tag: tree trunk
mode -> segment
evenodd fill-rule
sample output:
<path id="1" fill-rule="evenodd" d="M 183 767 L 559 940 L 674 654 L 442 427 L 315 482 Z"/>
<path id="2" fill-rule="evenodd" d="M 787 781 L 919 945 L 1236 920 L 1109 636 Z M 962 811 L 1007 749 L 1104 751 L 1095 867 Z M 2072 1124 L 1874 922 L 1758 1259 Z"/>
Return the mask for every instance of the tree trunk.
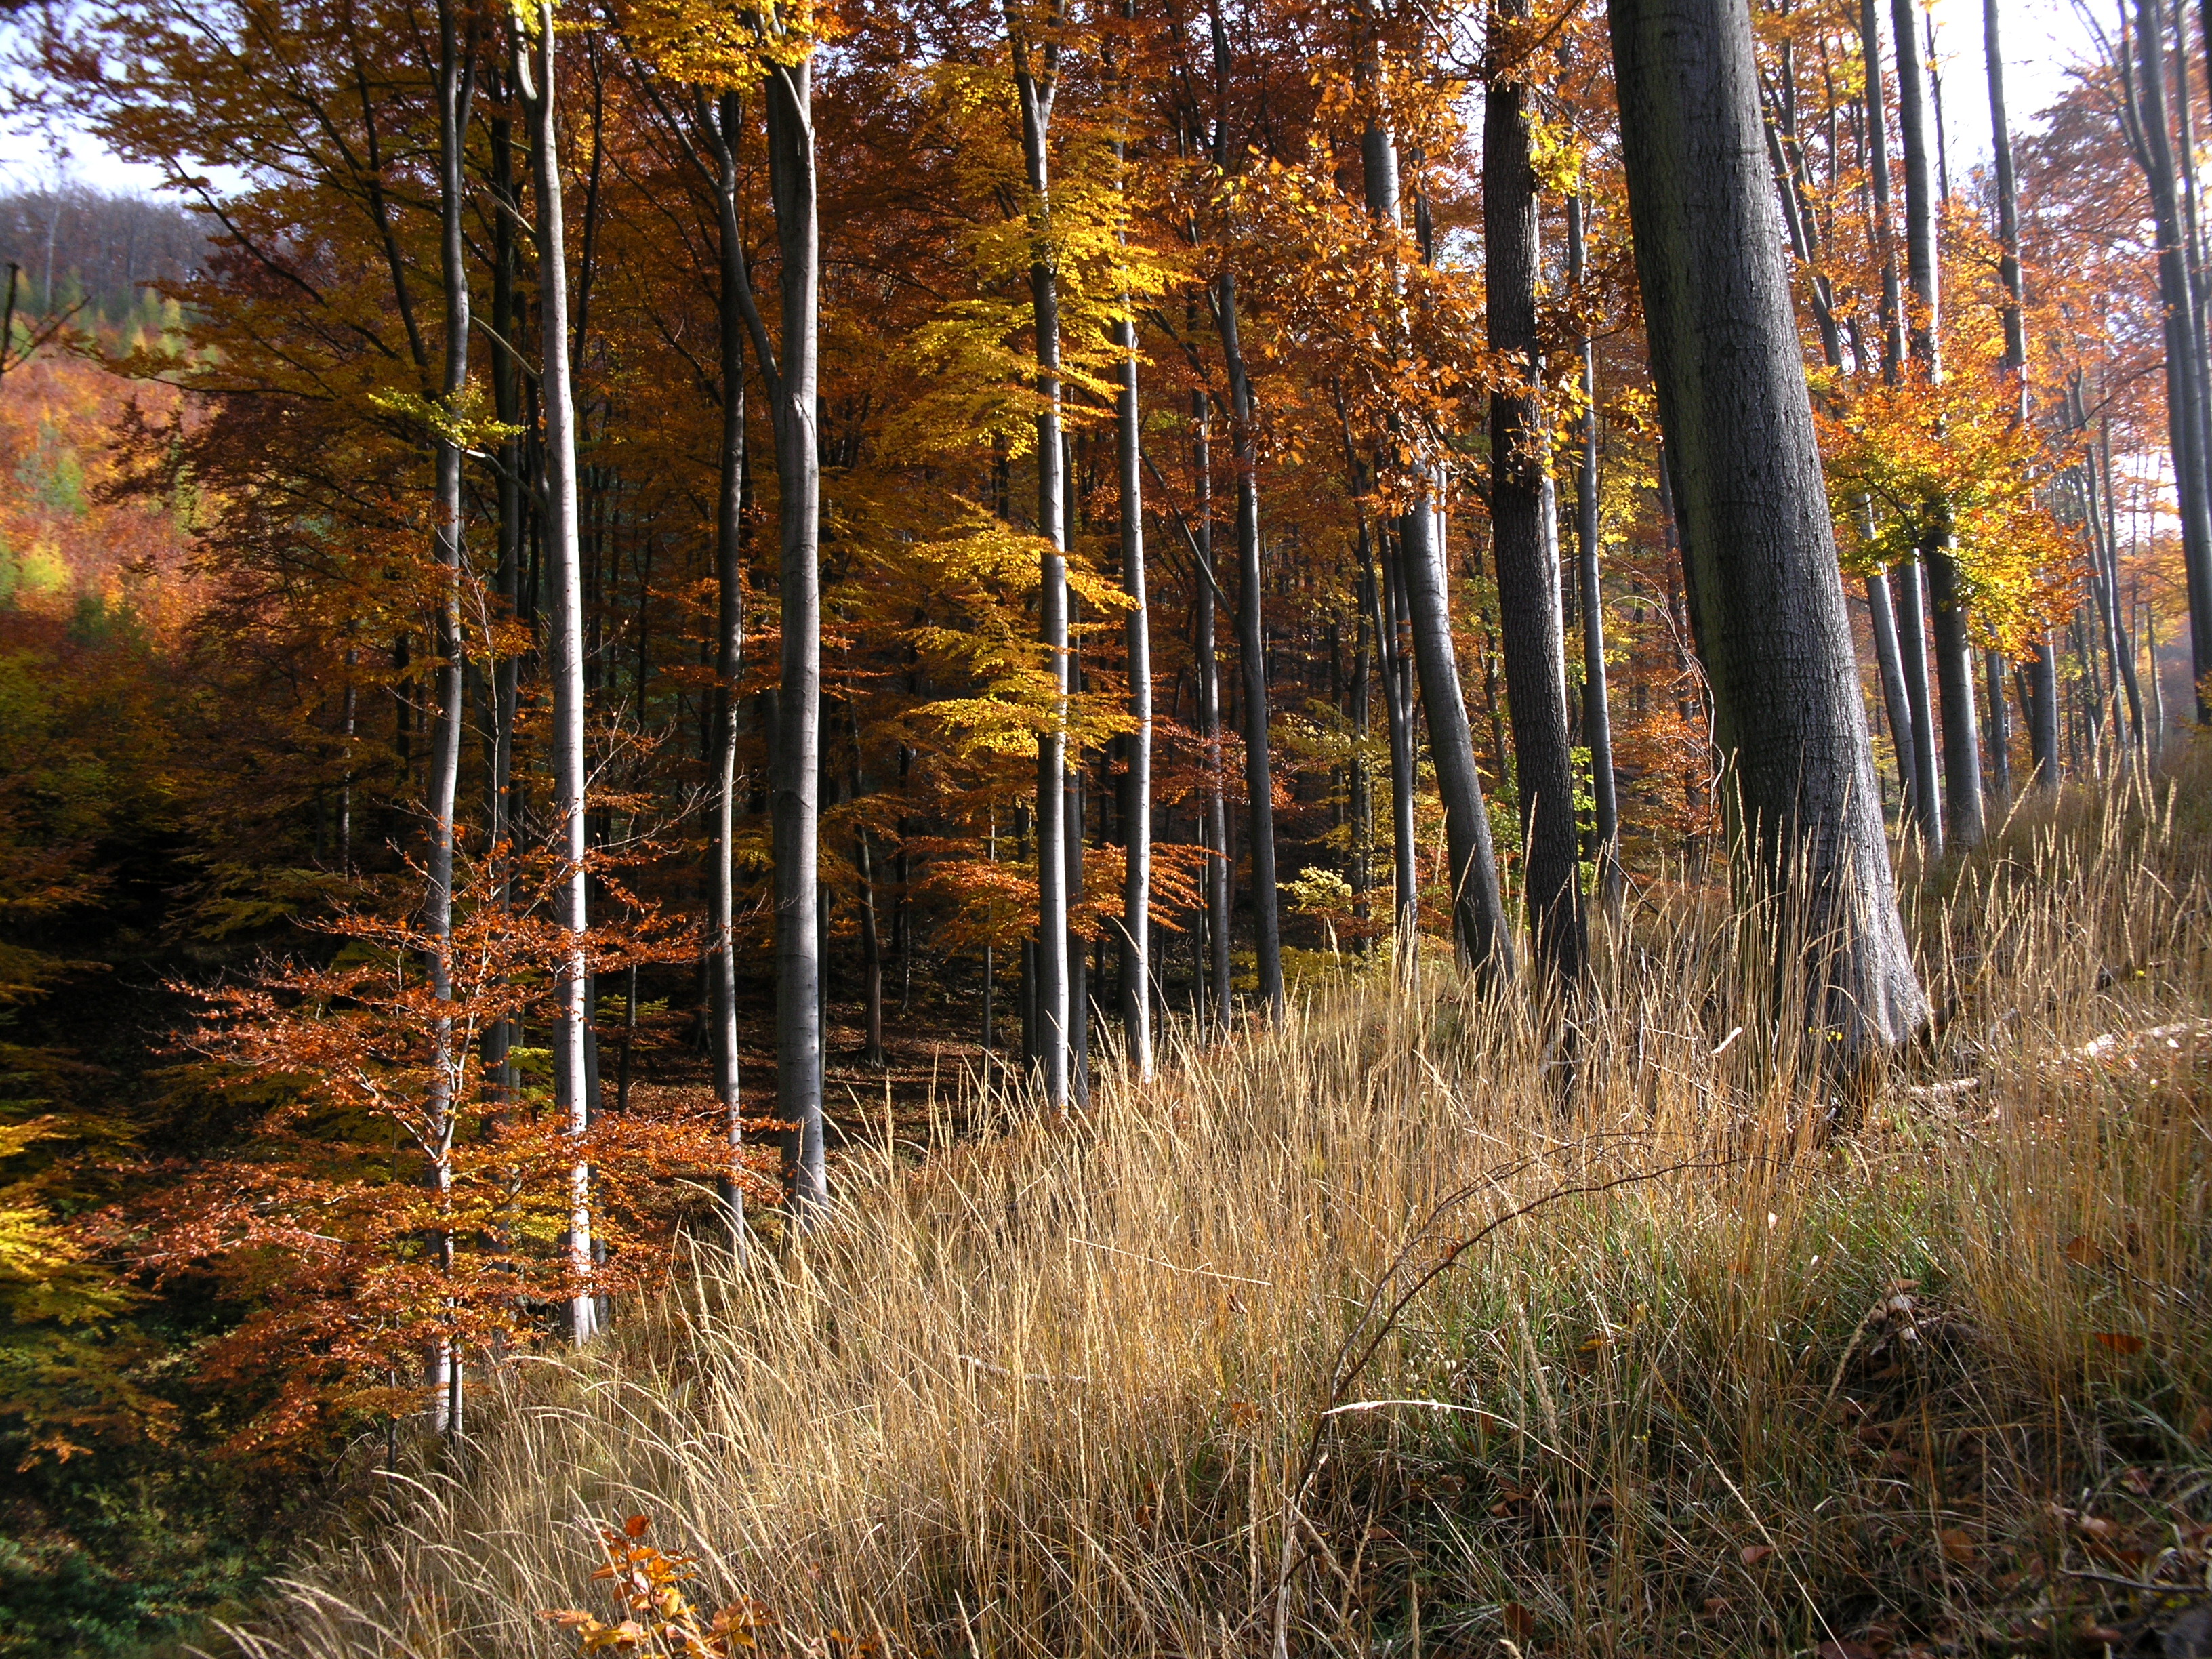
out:
<path id="1" fill-rule="evenodd" d="M 1149 911 L 1152 854 L 1152 690 L 1142 496 L 1136 327 L 1126 316 L 1115 324 L 1115 343 L 1121 355 L 1116 415 L 1116 447 L 1122 585 L 1129 606 L 1125 624 L 1129 714 L 1135 726 L 1128 737 L 1120 810 L 1125 860 L 1120 985 L 1122 1021 L 1130 1063 L 1140 1080 L 1150 1080 L 1153 1073 Z"/>
<path id="2" fill-rule="evenodd" d="M 1252 863 L 1252 901 L 1260 994 L 1275 1018 L 1285 1008 L 1269 731 L 1270 697 L 1265 651 L 1262 580 L 1256 471 L 1257 444 L 1254 408 L 1239 338 L 1237 289 L 1233 273 L 1224 272 L 1215 280 L 1214 307 L 1229 376 L 1237 493 L 1236 529 L 1240 575 L 1237 617 L 1244 696 L 1245 771 Z"/>
<path id="3" fill-rule="evenodd" d="M 1208 403 L 1205 392 L 1193 392 L 1194 492 L 1198 518 L 1193 531 L 1203 568 L 1195 590 L 1195 625 L 1200 736 L 1206 757 L 1206 776 L 1202 837 L 1210 854 L 1205 866 L 1205 931 L 1212 988 L 1212 1015 L 1218 1035 L 1225 1039 L 1230 1033 L 1231 993 L 1227 820 L 1223 778 L 1224 758 L 1212 543 L 1212 488 Z"/>
<path id="4" fill-rule="evenodd" d="M 1490 422 L 1493 548 L 1524 848 L 1528 910 L 1535 957 L 1564 984 L 1581 973 L 1585 945 L 1558 572 L 1547 553 L 1543 503 L 1550 447 L 1539 397 L 1543 368 L 1536 322 L 1539 226 L 1527 86 L 1495 74 L 1487 87 L 1483 155 L 1487 343 L 1522 384 L 1492 392 Z M 1493 52 L 1520 51 L 1519 29 L 1529 15 L 1528 0 L 1496 0 L 1492 13 Z"/>
<path id="5" fill-rule="evenodd" d="M 2205 390 L 2197 368 L 2193 321 L 2197 302 L 2189 271 L 2172 142 L 2166 112 L 2160 0 L 2137 0 L 2132 104 L 2156 227 L 2169 424 L 2192 635 L 2192 680 L 2197 688 L 2197 716 L 2200 725 L 2212 719 L 2204 689 L 2212 672 L 2212 503 L 2207 500 Z"/>
<path id="6" fill-rule="evenodd" d="M 586 802 L 584 610 L 578 522 L 574 413 L 569 363 L 568 285 L 556 106 L 557 48 L 552 0 L 538 0 L 538 87 L 528 86 L 529 46 L 518 52 L 518 64 L 532 117 L 539 280 L 546 550 L 550 602 L 555 843 L 563 861 L 552 911 L 565 938 L 555 974 L 556 1006 L 552 1059 L 556 1109 L 579 1151 L 570 1170 L 567 1261 L 574 1290 L 569 1307 L 570 1335 L 579 1344 L 590 1339 L 597 1326 L 597 1302 L 589 1287 L 592 1267 L 590 1166 L 581 1149 L 593 1115 L 586 1059 L 588 890 Z"/>
<path id="7" fill-rule="evenodd" d="M 1596 888 L 1609 912 L 1618 908 L 1622 896 L 1623 874 L 1620 857 L 1620 826 L 1607 696 L 1603 594 L 1601 580 L 1599 496 L 1600 432 L 1595 338 L 1585 334 L 1581 343 L 1583 386 L 1585 404 L 1577 461 L 1576 504 L 1584 675 L 1583 744 L 1589 752 L 1595 810 Z M 1569 204 L 1570 280 L 1577 284 L 1585 279 L 1585 201 L 1578 195 Z"/>
<path id="8" fill-rule="evenodd" d="M 1865 585 L 1877 669 L 1884 699 L 1884 708 L 1893 743 L 1899 780 L 1902 821 L 1911 821 L 1915 815 L 1913 799 L 1917 784 L 1912 704 L 1909 696 L 1900 653 L 1899 632 L 1889 581 L 1879 572 L 1866 577 Z"/>
<path id="9" fill-rule="evenodd" d="M 1961 852 L 1981 841 L 1984 822 L 1975 678 L 1962 580 L 1948 539 L 1937 539 L 1922 548 L 1932 616 L 1941 705 L 1945 840 Z M 1906 181 L 1906 214 L 1910 278 L 1917 308 L 1908 331 L 1911 353 L 1934 384 L 1942 379 L 1940 334 L 1941 304 L 1937 239 L 1937 191 L 1934 178 L 1925 104 L 1926 68 L 1917 35 L 1916 0 L 1893 0 L 1893 18 L 1898 45 L 1899 90 Z"/>
<path id="10" fill-rule="evenodd" d="M 771 348 L 741 258 L 735 266 L 757 359 L 769 388 L 779 483 L 779 598 L 781 647 L 771 762 L 770 808 L 775 915 L 777 1115 L 790 1126 L 781 1135 L 784 1183 L 793 1218 L 802 1229 L 819 1219 L 829 1206 L 823 1139 L 823 915 L 818 868 L 822 787 L 818 436 L 816 424 L 819 268 L 817 197 L 811 95 L 811 47 L 795 59 L 773 64 L 764 79 L 769 179 L 781 258 L 781 351 Z"/>
<path id="11" fill-rule="evenodd" d="M 1986 82 L 1990 100 L 1999 225 L 2000 279 L 2005 295 L 2002 319 L 2006 343 L 2004 367 L 2016 386 L 2015 414 L 2023 422 L 2028 416 L 2029 400 L 2015 170 L 2008 127 L 1997 0 L 1984 0 L 1983 13 Z M 1990 742 L 1996 787 L 2001 797 L 2010 793 L 2009 738 L 2002 687 L 2005 676 L 2001 654 L 1992 648 L 1988 661 L 1990 713 Z M 2040 763 L 2040 743 L 2033 744 Z"/>
<path id="12" fill-rule="evenodd" d="M 1417 785 L 1413 684 L 1403 634 L 1402 580 L 1398 571 L 1401 562 L 1391 551 L 1392 537 L 1383 535 L 1382 569 L 1369 576 L 1370 599 L 1383 680 L 1386 722 L 1390 745 L 1393 839 L 1394 926 L 1399 951 L 1409 969 L 1414 961 L 1418 931 L 1418 868 L 1416 861 L 1415 791 Z"/>
<path id="13" fill-rule="evenodd" d="M 465 670 L 461 619 L 463 551 L 461 445 L 455 436 L 440 436 L 434 459 L 434 545 L 439 580 L 434 617 L 436 713 L 428 774 L 430 842 L 424 919 L 429 985 L 437 1002 L 449 1007 L 453 996 L 453 921 L 458 789 L 465 716 Z M 452 420 L 459 420 L 469 376 L 470 283 L 465 230 L 465 192 L 464 166 L 475 70 L 473 31 L 465 44 L 450 0 L 441 0 L 438 72 L 441 262 L 446 312 L 440 401 Z M 432 1147 L 432 1180 L 443 1216 L 437 1247 L 444 1271 L 453 1273 L 455 1243 L 451 1226 L 455 1116 L 465 1068 L 452 1017 L 441 1008 L 433 1030 L 434 1069 L 427 1116 Z M 434 1407 L 450 1437 L 460 1435 L 462 1379 L 457 1334 L 441 1337 L 437 1362 L 441 1396 Z"/>
<path id="14" fill-rule="evenodd" d="M 738 213 L 737 148 L 743 118 L 739 94 L 726 91 L 710 112 L 702 100 L 696 125 L 715 161 L 719 275 L 718 317 L 721 410 L 715 538 L 718 604 L 714 686 L 711 704 L 714 813 L 708 876 L 709 1024 L 715 1091 L 732 1164 L 718 1183 L 733 1248 L 743 1238 L 744 1224 L 738 1164 L 742 1144 L 741 1093 L 737 1018 L 732 861 L 738 742 L 737 697 L 743 669 L 742 564 L 749 482 L 744 347 L 744 252 Z"/>
<path id="15" fill-rule="evenodd" d="M 1814 1011 L 1847 1064 L 1903 1042 L 1928 1017 L 1899 918 L 1797 329 L 1761 175 L 1765 166 L 1753 31 L 1744 0 L 1612 0 L 1610 20 L 1629 200 L 1654 371 L 1701 653 L 1713 694 L 1716 738 L 1731 769 L 1729 803 L 1738 833 L 1758 837 L 1756 872 L 1773 895 L 1800 891 L 1810 905 L 1807 925 L 1821 945 Z"/>
<path id="16" fill-rule="evenodd" d="M 1038 937 L 1035 975 L 1036 1029 L 1048 1104 L 1063 1109 L 1069 1101 L 1071 1050 L 1066 780 L 1066 725 L 1070 690 L 1057 276 L 1046 234 L 1050 211 L 1048 137 L 1058 63 L 1057 27 L 1065 9 L 1054 0 L 1048 39 L 1040 46 L 1028 41 L 1011 3 L 1005 11 L 1020 110 L 1024 153 L 1036 241 L 1030 276 L 1036 359 L 1037 533 L 1048 543 L 1040 559 L 1040 634 L 1054 685 L 1051 724 L 1038 738 L 1037 806 Z M 1043 62 L 1039 74 L 1031 53 Z"/>

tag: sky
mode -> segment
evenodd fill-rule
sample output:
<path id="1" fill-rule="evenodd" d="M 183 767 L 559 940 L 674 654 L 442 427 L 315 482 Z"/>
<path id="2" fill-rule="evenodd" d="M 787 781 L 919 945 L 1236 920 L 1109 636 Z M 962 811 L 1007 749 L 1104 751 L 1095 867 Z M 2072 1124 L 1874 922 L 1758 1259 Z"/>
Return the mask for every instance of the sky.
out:
<path id="1" fill-rule="evenodd" d="M 2065 88 L 2068 68 L 2094 52 L 2094 34 L 2081 12 L 2087 6 L 2111 31 L 2119 0 L 1998 0 L 2009 113 L 2016 129 L 2033 125 L 2036 113 L 2055 101 Z M 1961 180 L 1991 154 L 1982 31 L 1982 0 L 1933 0 L 1949 162 L 1954 180 Z M 49 136 L 0 127 L 0 190 L 40 189 L 58 175 L 108 192 L 151 193 L 161 179 L 158 168 L 122 161 L 82 129 L 59 134 L 59 149 Z"/>

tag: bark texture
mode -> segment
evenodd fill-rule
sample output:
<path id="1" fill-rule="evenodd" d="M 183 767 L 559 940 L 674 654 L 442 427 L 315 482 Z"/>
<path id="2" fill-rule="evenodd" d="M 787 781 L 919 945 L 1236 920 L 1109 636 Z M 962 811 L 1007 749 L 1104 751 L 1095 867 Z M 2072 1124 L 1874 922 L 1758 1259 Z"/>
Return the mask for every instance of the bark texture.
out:
<path id="1" fill-rule="evenodd" d="M 1528 918 L 1536 958 L 1561 981 L 1573 981 L 1582 970 L 1585 941 L 1578 873 L 1579 850 L 1557 563 L 1548 554 L 1545 489 L 1550 445 L 1536 390 L 1542 380 L 1535 303 L 1540 258 L 1536 181 L 1531 155 L 1530 94 L 1516 64 L 1496 61 L 1524 48 L 1520 34 L 1529 12 L 1528 0 L 1497 0 L 1492 15 L 1492 67 L 1486 92 L 1483 171 L 1487 343 L 1524 383 L 1492 393 L 1490 419 L 1493 548 L 1524 848 Z"/>
<path id="2" fill-rule="evenodd" d="M 1815 1011 L 1847 1063 L 1899 1044 L 1925 1024 L 1928 1011 L 1899 925 L 1796 325 L 1767 188 L 1751 17 L 1745 0 L 1613 0 L 1609 12 L 1630 205 L 1660 408 L 1700 647 L 1714 699 L 1716 738 L 1730 767 L 1730 807 L 1771 891 L 1801 891 L 1820 950 Z"/>
<path id="3" fill-rule="evenodd" d="M 544 550 L 550 609 L 555 843 L 565 866 L 553 908 L 565 941 L 555 977 L 556 1012 L 552 1040 L 556 1105 L 570 1135 L 581 1142 L 594 1115 L 586 1061 L 588 889 L 586 803 L 584 611 L 577 496 L 574 412 L 570 371 L 567 264 L 556 106 L 556 41 L 551 0 L 541 0 L 534 43 L 538 85 L 523 85 L 532 119 L 541 324 L 542 404 L 544 433 Z M 589 1165 L 580 1154 L 569 1174 L 568 1267 L 578 1290 L 570 1303 L 570 1334 L 580 1344 L 595 1334 L 598 1302 L 588 1288 L 592 1262 Z M 518 68 L 528 69 L 532 46 L 526 44 L 518 56 Z"/>

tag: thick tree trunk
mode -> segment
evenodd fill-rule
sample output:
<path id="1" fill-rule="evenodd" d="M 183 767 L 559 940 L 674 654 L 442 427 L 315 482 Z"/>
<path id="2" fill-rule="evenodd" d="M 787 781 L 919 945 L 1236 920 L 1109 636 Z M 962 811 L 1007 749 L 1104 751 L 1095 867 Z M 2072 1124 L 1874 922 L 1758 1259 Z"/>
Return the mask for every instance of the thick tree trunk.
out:
<path id="1" fill-rule="evenodd" d="M 554 975 L 556 999 L 552 1060 L 556 1109 L 580 1150 L 570 1171 L 567 1261 L 575 1290 L 569 1305 L 570 1335 L 581 1344 L 597 1329 L 597 1300 L 588 1289 L 592 1263 L 590 1168 L 580 1149 L 594 1115 L 586 1058 L 588 890 L 586 801 L 584 607 L 578 521 L 574 410 L 570 372 L 567 266 L 556 108 L 557 45 L 551 0 L 539 0 L 538 88 L 528 86 L 529 46 L 517 56 L 534 129 L 532 145 L 537 205 L 545 490 L 544 538 L 550 605 L 555 844 L 563 862 L 552 911 L 565 939 Z"/>
<path id="2" fill-rule="evenodd" d="M 1030 44 L 1011 4 L 1005 10 L 1020 109 L 1023 146 L 1036 240 L 1030 276 L 1040 410 L 1036 417 L 1037 532 L 1048 544 L 1040 558 L 1040 634 L 1054 685 L 1051 724 L 1038 738 L 1037 806 L 1038 938 L 1036 956 L 1036 1030 L 1047 1103 L 1056 1110 L 1067 1105 L 1071 1085 L 1071 1030 L 1066 786 L 1066 723 L 1070 689 L 1057 276 L 1046 234 L 1050 210 L 1048 141 L 1058 55 L 1056 35 L 1040 46 Z M 1057 23 L 1061 7 L 1054 0 L 1053 23 Z"/>
<path id="3" fill-rule="evenodd" d="M 1535 957 L 1563 983 L 1579 976 L 1585 948 L 1558 571 L 1547 553 L 1543 505 L 1550 448 L 1538 393 L 1543 371 L 1534 301 L 1540 260 L 1536 188 L 1526 84 L 1494 75 L 1487 88 L 1483 154 L 1487 343 L 1522 385 L 1492 392 L 1490 422 L 1493 549 L 1525 855 L 1527 902 Z M 1508 52 L 1522 49 L 1516 33 L 1529 14 L 1528 0 L 1495 0 L 1492 33 L 1512 30 L 1502 44 Z"/>
<path id="4" fill-rule="evenodd" d="M 1580 343 L 1584 407 L 1577 458 L 1576 507 L 1584 676 L 1583 735 L 1590 762 L 1595 811 L 1596 887 L 1609 912 L 1619 908 L 1624 877 L 1620 858 L 1620 825 L 1607 696 L 1603 593 L 1600 562 L 1599 471 L 1600 447 L 1595 341 L 1587 334 Z M 1570 201 L 1570 282 L 1579 283 L 1585 277 L 1585 202 L 1579 196 Z"/>
<path id="5" fill-rule="evenodd" d="M 1817 1017 L 1847 1063 L 1903 1042 L 1928 1017 L 1899 922 L 1797 331 L 1765 191 L 1755 52 L 1747 0 L 1613 0 L 1610 18 L 1630 205 L 1653 364 L 1701 651 L 1714 698 L 1715 736 L 1730 769 L 1730 806 L 1739 834 L 1757 836 L 1757 870 L 1772 892 L 1802 891 L 1820 956 Z"/>
<path id="6" fill-rule="evenodd" d="M 1923 547 L 1940 685 L 1945 837 L 1951 848 L 1963 851 L 1981 841 L 1984 821 L 1975 677 L 1961 577 L 1948 538 Z M 1941 303 L 1937 240 L 1937 199 L 1926 111 L 1926 67 L 1917 34 L 1916 0 L 1893 0 L 1893 20 L 1898 44 L 1898 79 L 1905 169 L 1908 263 L 1916 308 L 1908 333 L 1911 354 L 1934 383 L 1943 378 L 1940 342 Z"/>

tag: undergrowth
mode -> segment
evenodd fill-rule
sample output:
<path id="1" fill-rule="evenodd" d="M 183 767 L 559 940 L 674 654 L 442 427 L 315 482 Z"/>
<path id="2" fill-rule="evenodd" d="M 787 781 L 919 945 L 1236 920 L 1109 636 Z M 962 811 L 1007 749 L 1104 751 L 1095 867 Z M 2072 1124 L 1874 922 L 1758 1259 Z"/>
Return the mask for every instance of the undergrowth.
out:
<path id="1" fill-rule="evenodd" d="M 551 1655 L 575 1650 L 578 1608 L 620 1618 L 599 1582 L 605 1527 L 693 1560 L 690 1604 L 742 1608 L 728 1641 L 769 1652 L 994 1655 L 1815 1653 L 2119 1650 L 2203 1618 L 2212 1507 L 2212 1315 L 2205 1298 L 2212 766 L 2024 806 L 1990 845 L 1908 900 L 1939 1027 L 1890 1078 L 1845 1100 L 1824 1093 L 1774 1013 L 1772 930 L 1759 918 L 1647 896 L 1603 932 L 1589 996 L 1568 1020 L 1524 987 L 1492 995 L 1429 967 L 1417 987 L 1375 971 L 1310 994 L 1280 1028 L 1201 1050 L 1182 1036 L 1150 1085 L 1109 1075 L 1086 1114 L 1054 1123 L 1017 1098 L 962 1103 L 963 1135 L 852 1152 L 832 1224 L 733 1261 L 709 1254 L 590 1350 L 515 1363 L 495 1378 L 465 1465 L 424 1461 L 296 1565 L 288 1594 L 238 1643 L 256 1655 Z"/>

